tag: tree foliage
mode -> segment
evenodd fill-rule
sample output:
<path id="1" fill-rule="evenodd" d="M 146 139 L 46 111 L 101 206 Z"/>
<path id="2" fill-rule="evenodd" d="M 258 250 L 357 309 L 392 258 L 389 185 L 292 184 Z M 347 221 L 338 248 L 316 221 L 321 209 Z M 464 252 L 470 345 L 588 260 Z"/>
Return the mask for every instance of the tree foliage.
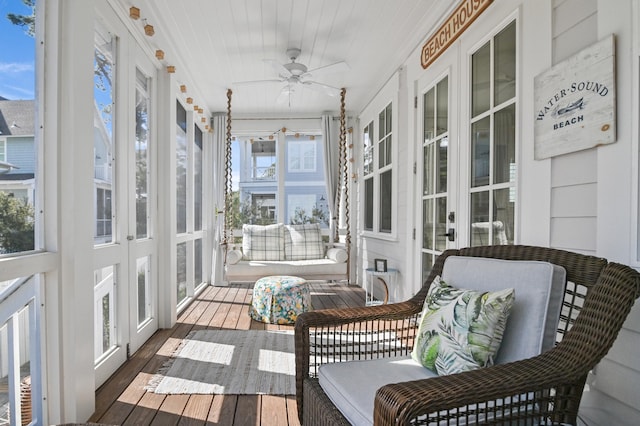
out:
<path id="1" fill-rule="evenodd" d="M 328 211 L 319 208 L 317 204 L 313 206 L 310 217 L 305 210 L 301 207 L 297 207 L 294 212 L 294 216 L 290 220 L 290 224 L 295 225 L 312 223 L 318 223 L 327 226 L 329 225 L 329 216 Z"/>
<path id="2" fill-rule="evenodd" d="M 253 202 L 249 197 L 241 204 L 239 191 L 232 192 L 231 208 L 228 210 L 231 217 L 231 227 L 234 229 L 241 229 L 243 224 L 249 224 L 266 225 L 274 223 L 274 219 L 269 216 L 261 202 Z M 310 214 L 304 209 L 300 207 L 296 208 L 293 216 L 289 221 L 291 225 L 317 223 L 329 226 L 329 212 L 316 204 L 313 207 Z"/>
<path id="3" fill-rule="evenodd" d="M 11 13 L 7 13 L 7 19 L 13 24 L 22 27 L 26 34 L 32 37 L 36 36 L 35 35 L 35 4 L 36 0 L 22 0 L 26 7 L 28 7 L 32 10 L 30 15 L 23 15 Z"/>
<path id="4" fill-rule="evenodd" d="M 34 211 L 33 207 L 25 201 L 14 197 L 4 192 L 0 192 L 0 252 L 5 253 L 11 253 L 32 250 L 34 249 Z"/>

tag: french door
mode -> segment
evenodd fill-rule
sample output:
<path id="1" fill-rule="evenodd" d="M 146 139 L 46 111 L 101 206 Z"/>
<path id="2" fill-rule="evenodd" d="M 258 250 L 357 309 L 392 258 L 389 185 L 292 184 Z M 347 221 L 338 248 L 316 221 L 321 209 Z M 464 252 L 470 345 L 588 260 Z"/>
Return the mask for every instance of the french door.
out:
<path id="1" fill-rule="evenodd" d="M 117 30 L 98 24 L 96 30 L 94 97 L 95 102 L 94 137 L 94 283 L 94 350 L 96 387 L 101 384 L 136 350 L 157 330 L 157 243 L 154 235 L 156 198 L 157 190 L 153 184 L 156 180 L 155 114 L 156 69 L 139 48 L 114 34 L 127 34 L 123 28 Z"/>
<path id="2" fill-rule="evenodd" d="M 456 226 L 458 221 L 456 207 L 458 188 L 458 180 L 456 174 L 450 172 L 457 162 L 458 148 L 457 150 L 456 116 L 450 112 L 457 107 L 457 65 L 454 60 L 458 56 L 451 52 L 457 49 L 453 45 L 437 64 L 432 65 L 418 82 L 419 86 L 417 97 L 419 124 L 418 158 L 416 175 L 419 180 L 418 187 L 420 192 L 417 198 L 420 202 L 418 218 L 421 218 L 417 231 L 421 237 L 416 239 L 420 247 L 421 283 L 428 276 L 435 258 L 443 251 L 457 246 L 457 233 Z"/>
<path id="3" fill-rule="evenodd" d="M 513 17 L 495 26 L 488 20 L 470 30 L 467 37 L 454 44 L 427 70 L 418 82 L 417 97 L 420 139 L 416 145 L 419 149 L 416 176 L 422 181 L 415 186 L 419 189 L 421 238 L 417 238 L 421 255 L 420 263 L 423 281 L 428 274 L 436 256 L 446 249 L 468 246 L 511 244 L 516 240 L 517 164 L 518 152 L 517 133 L 517 20 Z"/>
<path id="4" fill-rule="evenodd" d="M 128 298 L 129 352 L 135 352 L 158 329 L 157 308 L 157 299 L 158 278 L 156 274 L 157 266 L 157 240 L 154 235 L 156 196 L 157 192 L 155 186 L 157 171 L 155 158 L 156 152 L 154 125 L 154 102 L 156 68 L 140 52 L 137 56 L 133 118 L 135 129 L 128 139 L 128 182 L 126 194 L 128 201 L 128 230 L 127 239 L 129 248 L 128 265 Z"/>

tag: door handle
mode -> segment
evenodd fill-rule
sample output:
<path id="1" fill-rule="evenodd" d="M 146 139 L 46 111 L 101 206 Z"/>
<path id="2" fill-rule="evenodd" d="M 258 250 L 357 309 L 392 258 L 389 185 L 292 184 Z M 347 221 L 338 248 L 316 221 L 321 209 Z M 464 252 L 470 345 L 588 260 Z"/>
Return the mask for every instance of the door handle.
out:
<path id="1" fill-rule="evenodd" d="M 455 229 L 453 228 L 449 228 L 447 233 L 438 235 L 440 236 L 444 236 L 448 238 L 448 241 L 452 242 L 455 241 Z"/>

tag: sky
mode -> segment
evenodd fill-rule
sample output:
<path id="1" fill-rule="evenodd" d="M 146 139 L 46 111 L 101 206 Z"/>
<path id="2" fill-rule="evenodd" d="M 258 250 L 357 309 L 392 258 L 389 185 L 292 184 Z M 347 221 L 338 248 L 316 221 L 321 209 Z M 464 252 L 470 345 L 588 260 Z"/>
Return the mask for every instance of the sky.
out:
<path id="1" fill-rule="evenodd" d="M 22 0 L 0 0 L 0 97 L 12 100 L 25 100 L 34 99 L 35 73 L 34 61 L 35 56 L 34 39 L 26 34 L 22 28 L 14 25 L 6 18 L 8 13 L 24 14 L 29 15 L 31 12 L 30 8 L 24 6 Z"/>

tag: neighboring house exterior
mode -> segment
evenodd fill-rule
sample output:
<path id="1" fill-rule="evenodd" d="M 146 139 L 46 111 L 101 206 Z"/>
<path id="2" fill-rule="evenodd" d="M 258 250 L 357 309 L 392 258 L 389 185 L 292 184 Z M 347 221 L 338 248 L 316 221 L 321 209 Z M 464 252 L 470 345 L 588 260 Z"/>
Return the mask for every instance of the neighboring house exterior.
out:
<path id="1" fill-rule="evenodd" d="M 303 135 L 278 132 L 277 134 L 263 137 L 237 137 L 239 156 L 239 180 L 238 184 L 240 207 L 252 212 L 249 222 L 294 224 L 316 220 L 324 229 L 329 227 L 329 218 L 324 171 L 323 141 L 320 135 L 307 134 Z"/>
<path id="2" fill-rule="evenodd" d="M 31 100 L 0 100 L 0 191 L 11 194 L 15 197 L 23 199 L 33 205 L 34 193 L 34 180 L 36 168 L 34 150 L 34 139 L 35 102 Z"/>
<path id="3" fill-rule="evenodd" d="M 33 205 L 34 197 L 36 166 L 35 137 L 34 127 L 35 117 L 35 100 L 11 100 L 1 99 L 0 104 L 0 191 L 11 194 Z M 102 121 L 96 119 L 95 124 L 94 146 L 95 152 L 95 171 L 94 175 L 95 187 L 95 204 L 96 213 L 95 238 L 97 242 L 108 242 L 111 238 L 111 198 L 112 176 L 111 159 L 113 155 L 110 139 Z"/>

